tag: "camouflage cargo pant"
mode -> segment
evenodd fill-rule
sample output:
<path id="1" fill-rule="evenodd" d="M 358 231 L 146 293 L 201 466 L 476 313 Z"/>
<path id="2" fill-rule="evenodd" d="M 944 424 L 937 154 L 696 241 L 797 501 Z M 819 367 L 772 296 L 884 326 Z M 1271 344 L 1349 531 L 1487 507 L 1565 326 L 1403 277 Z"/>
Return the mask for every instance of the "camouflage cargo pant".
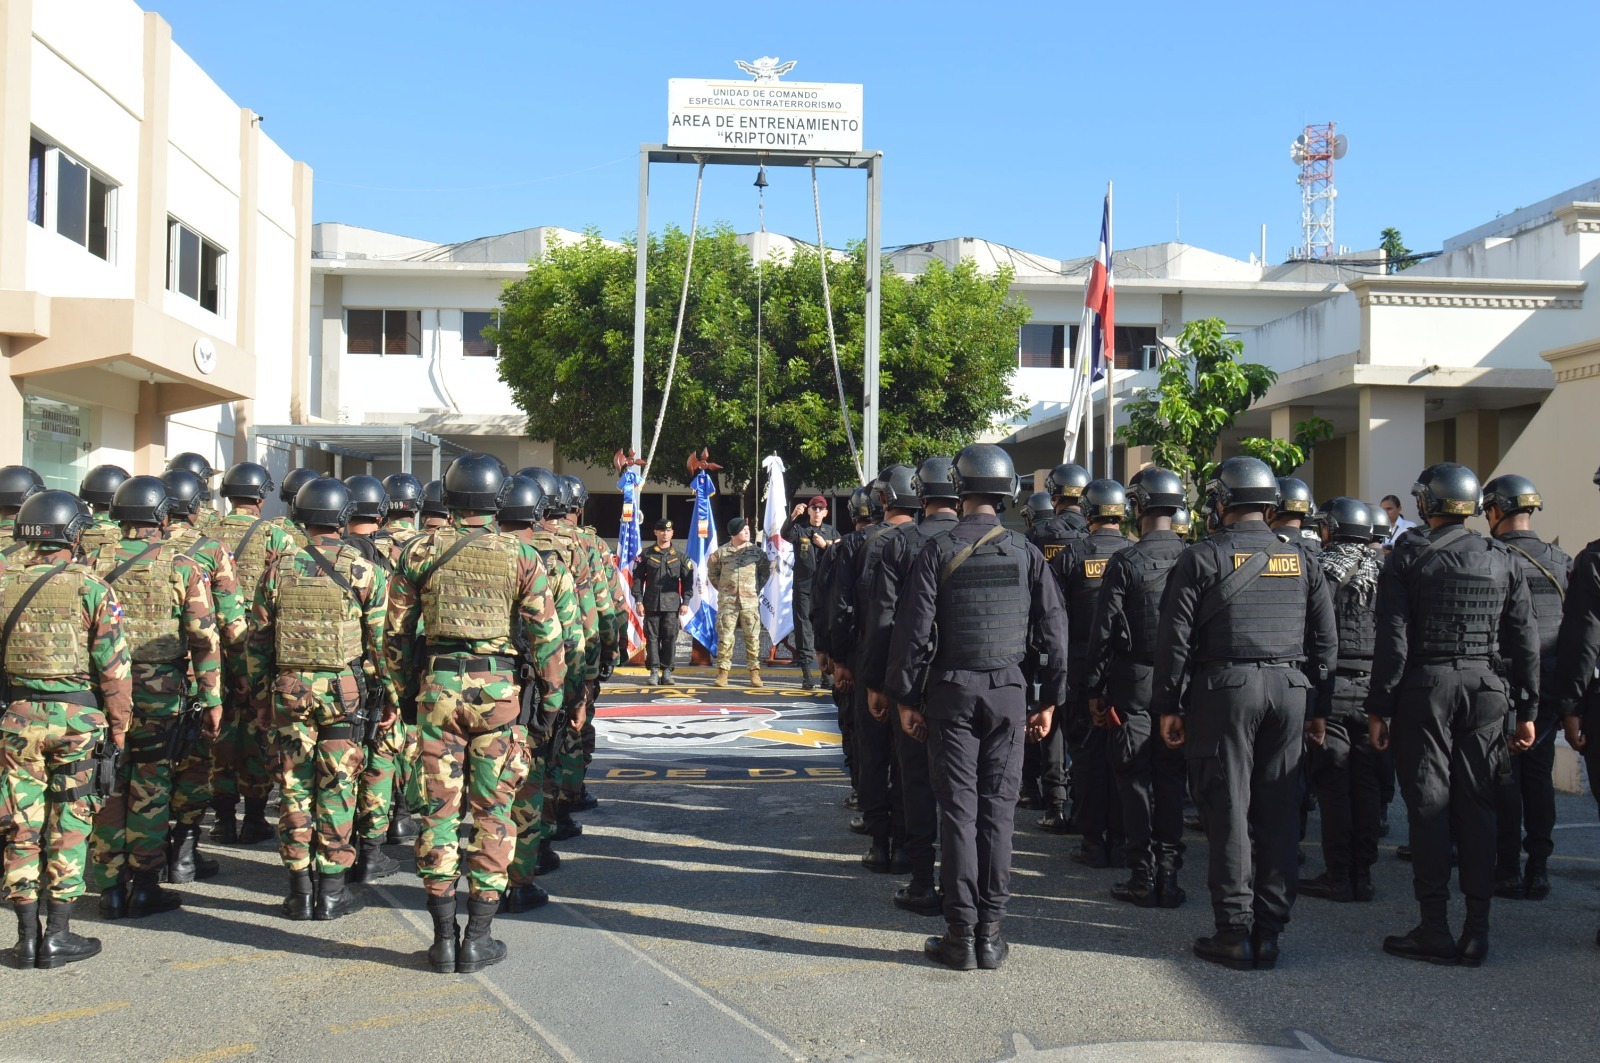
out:
<path id="1" fill-rule="evenodd" d="M 95 817 L 91 840 L 97 888 L 104 889 L 115 883 L 125 868 L 135 871 L 163 869 L 167 861 L 165 849 L 170 827 L 173 766 L 169 753 L 182 706 L 182 690 L 158 693 L 151 690 L 161 684 L 140 684 L 136 679 L 133 698 L 134 715 L 125 739 L 122 793 L 106 800 Z"/>
<path id="2" fill-rule="evenodd" d="M 0 722 L 0 778 L 5 779 L 7 792 L 0 834 L 6 836 L 3 863 L 5 896 L 14 902 L 36 901 L 42 892 L 53 900 L 72 901 L 83 894 L 89 835 L 97 800 L 90 792 L 94 767 L 91 756 L 105 728 L 105 718 L 98 709 L 57 702 L 15 702 Z"/>
<path id="3" fill-rule="evenodd" d="M 212 802 L 213 791 L 211 783 L 214 767 L 214 741 L 202 735 L 195 741 L 192 751 L 174 765 L 171 810 L 172 819 L 177 825 L 198 825 Z"/>
<path id="4" fill-rule="evenodd" d="M 274 684 L 274 729 L 272 737 L 281 796 L 278 832 L 280 856 L 288 870 L 314 870 L 321 874 L 339 874 L 355 863 L 354 829 L 358 783 L 365 754 L 350 725 L 346 724 L 347 709 L 361 704 L 353 677 L 311 673 L 280 673 Z"/>
<path id="5" fill-rule="evenodd" d="M 511 821 L 516 833 L 514 853 L 508 869 L 508 878 L 511 885 L 523 885 L 534 881 L 538 844 L 548 836 L 542 816 L 545 800 L 548 743 L 531 744 L 526 728 L 514 727 L 513 750 L 507 761 L 507 779 L 516 786 L 510 812 Z"/>
<path id="6" fill-rule="evenodd" d="M 743 634 L 746 648 L 747 667 L 758 668 L 760 664 L 761 631 L 758 600 L 734 602 L 725 600 L 720 604 L 717 619 L 717 643 L 716 665 L 719 670 L 731 670 L 735 643 L 735 627 Z"/>
<path id="7" fill-rule="evenodd" d="M 397 718 L 391 727 L 380 735 L 379 741 L 366 750 L 365 766 L 361 775 L 357 818 L 359 834 L 364 838 L 383 838 L 388 831 L 396 798 L 406 810 L 421 808 L 420 777 L 415 768 L 416 728 Z"/>
<path id="8" fill-rule="evenodd" d="M 211 744 L 211 772 L 210 785 L 215 805 L 230 808 L 235 807 L 239 800 L 265 800 L 271 788 L 273 771 L 268 761 L 267 744 L 257 722 L 255 713 L 246 702 L 240 704 L 230 694 L 224 708 L 219 734 Z"/>

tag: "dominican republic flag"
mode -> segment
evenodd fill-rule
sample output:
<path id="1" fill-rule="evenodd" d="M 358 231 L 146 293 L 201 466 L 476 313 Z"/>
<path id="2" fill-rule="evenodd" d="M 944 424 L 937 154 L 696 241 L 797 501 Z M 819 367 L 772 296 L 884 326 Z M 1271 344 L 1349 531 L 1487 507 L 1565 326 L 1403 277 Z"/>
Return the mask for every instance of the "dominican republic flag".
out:
<path id="1" fill-rule="evenodd" d="M 693 519 L 685 545 L 686 554 L 694 566 L 694 593 L 688 604 L 689 614 L 683 623 L 684 629 L 710 653 L 715 654 L 717 647 L 716 625 L 717 615 L 717 592 L 707 578 L 706 563 L 718 547 L 718 537 L 710 500 L 717 490 L 707 471 L 701 469 L 689 484 L 696 495 Z"/>
<path id="2" fill-rule="evenodd" d="M 625 658 L 630 658 L 643 646 L 644 640 L 641 615 L 633 593 L 633 570 L 641 552 L 641 537 L 639 528 L 638 495 L 640 479 L 633 466 L 628 466 L 619 478 L 618 485 L 623 500 L 621 520 L 618 535 L 618 548 L 617 557 L 620 579 L 624 592 L 628 613 L 627 640 Z"/>
<path id="3" fill-rule="evenodd" d="M 1086 290 L 1086 298 L 1083 325 L 1090 328 L 1090 381 L 1098 381 L 1106 375 L 1107 361 L 1114 356 L 1114 288 L 1111 253 L 1112 214 L 1109 190 L 1104 203 L 1098 250 Z"/>
<path id="4" fill-rule="evenodd" d="M 771 563 L 771 574 L 761 593 L 760 608 L 761 619 L 774 647 L 793 630 L 792 599 L 793 567 L 793 546 L 781 533 L 786 517 L 785 504 L 788 497 L 785 480 L 785 466 L 779 455 L 773 454 L 763 460 L 762 465 L 768 474 L 764 512 L 764 549 Z"/>

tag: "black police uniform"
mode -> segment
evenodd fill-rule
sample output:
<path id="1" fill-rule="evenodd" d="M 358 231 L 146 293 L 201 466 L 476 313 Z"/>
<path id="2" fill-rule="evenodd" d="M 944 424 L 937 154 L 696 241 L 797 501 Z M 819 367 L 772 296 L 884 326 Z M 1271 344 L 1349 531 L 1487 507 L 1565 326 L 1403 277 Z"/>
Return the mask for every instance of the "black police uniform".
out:
<path id="1" fill-rule="evenodd" d="M 1106 566 L 1098 604 L 1091 618 L 1080 688 L 1086 698 L 1103 698 L 1122 718 L 1108 730 L 1111 764 L 1121 806 L 1127 868 L 1132 872 L 1131 880 L 1159 884 L 1171 907 L 1182 901 L 1175 877 L 1182 863 L 1183 808 L 1186 790 L 1184 753 L 1169 748 L 1160 740 L 1158 714 L 1152 705 L 1154 662 L 1161 601 L 1171 569 L 1188 545 L 1174 532 L 1157 530 L 1144 535 L 1139 542 L 1111 556 Z"/>
<path id="2" fill-rule="evenodd" d="M 1375 652 L 1368 714 L 1389 719 L 1401 793 L 1407 805 L 1415 896 L 1422 906 L 1424 928 L 1446 932 L 1453 822 L 1459 856 L 1459 885 L 1468 902 L 1469 921 L 1479 916 L 1485 926 L 1494 883 L 1495 838 L 1494 785 L 1506 759 L 1505 728 L 1514 690 L 1528 693 L 1515 704 L 1519 720 L 1535 719 L 1539 687 L 1539 645 L 1526 578 L 1508 549 L 1454 522 L 1406 534 L 1397 539 L 1378 585 Z"/>
<path id="3" fill-rule="evenodd" d="M 811 618 L 816 571 L 821 560 L 839 539 L 838 531 L 829 523 L 813 527 L 807 519 L 796 520 L 792 517 L 783 524 L 781 534 L 793 547 L 792 613 L 794 620 L 794 650 L 804 675 L 808 680 L 816 669 L 816 637 Z M 812 539 L 818 534 L 831 546 L 818 548 Z"/>
<path id="4" fill-rule="evenodd" d="M 1556 645 L 1556 661 L 1551 699 L 1563 716 L 1580 717 L 1586 741 L 1582 754 L 1585 758 L 1589 780 L 1600 780 L 1600 683 L 1595 683 L 1596 669 L 1600 664 L 1600 539 L 1587 544 L 1574 560 Z M 1590 785 L 1596 800 L 1600 804 L 1600 786 Z"/>
<path id="5" fill-rule="evenodd" d="M 960 521 L 955 512 L 937 512 L 925 515 L 920 521 L 901 524 L 887 536 L 871 591 L 866 600 L 861 626 L 862 662 L 856 681 L 869 689 L 882 691 L 886 680 L 892 635 L 897 617 L 901 592 L 913 564 L 927 542 L 947 536 Z M 900 785 L 904 824 L 905 851 L 910 863 L 911 880 L 907 895 L 925 894 L 934 888 L 935 843 L 937 838 L 937 812 L 926 743 L 914 740 L 899 726 L 897 709 L 891 705 L 890 725 Z"/>
<path id="6" fill-rule="evenodd" d="M 856 529 L 841 537 L 839 541 L 823 553 L 813 577 L 813 598 L 811 614 L 816 650 L 841 663 L 848 663 L 848 647 L 836 648 L 832 640 L 833 620 L 836 601 L 833 588 L 838 573 L 851 566 L 864 529 Z M 841 736 L 842 750 L 854 789 L 858 785 L 859 763 L 855 750 L 855 724 L 852 692 L 839 689 L 836 685 L 831 689 Z"/>
<path id="7" fill-rule="evenodd" d="M 693 595 L 693 565 L 684 552 L 670 544 L 665 550 L 653 544 L 641 553 L 635 565 L 633 576 L 637 597 L 643 611 L 646 642 L 647 667 L 652 671 L 659 669 L 670 673 L 675 667 L 677 637 L 680 626 L 678 613 L 684 598 Z"/>
<path id="8" fill-rule="evenodd" d="M 1218 931 L 1274 938 L 1288 921 L 1297 883 L 1303 730 L 1313 686 L 1332 674 L 1338 640 L 1321 570 L 1299 545 L 1283 543 L 1263 521 L 1247 519 L 1226 527 L 1184 552 L 1173 567 L 1161 604 L 1152 702 L 1162 714 L 1183 712 L 1191 792 L 1207 826 L 1209 849 L 1208 884 Z M 1242 573 L 1254 570 L 1265 552 L 1267 568 L 1245 583 Z"/>
<path id="9" fill-rule="evenodd" d="M 1034 522 L 1025 534 L 1028 541 L 1039 548 L 1049 561 L 1066 544 L 1088 534 L 1089 528 L 1088 521 L 1080 511 L 1069 508 L 1046 519 Z"/>
<path id="10" fill-rule="evenodd" d="M 1526 880 L 1531 883 L 1544 878 L 1553 843 L 1556 809 L 1553 780 L 1556 743 L 1555 734 L 1561 723 L 1561 712 L 1555 698 L 1558 633 L 1574 561 L 1559 547 L 1542 541 L 1531 531 L 1511 531 L 1495 536 L 1522 566 L 1538 631 L 1541 667 L 1541 694 L 1536 722 L 1536 739 L 1533 748 L 1510 756 L 1510 777 L 1502 776 L 1496 791 L 1497 839 L 1496 879 L 1503 895 L 1521 896 L 1525 890 L 1521 854 L 1527 852 Z M 1542 882 L 1535 888 L 1541 893 L 1549 887 Z"/>
<path id="11" fill-rule="evenodd" d="M 941 571 L 962 551 L 999 525 L 996 515 L 978 514 L 965 517 L 946 535 L 927 542 L 912 564 L 900 593 L 884 688 L 891 702 L 919 708 L 926 720 L 933 784 L 939 803 L 941 854 L 940 877 L 946 922 L 964 926 L 1000 922 L 1008 905 L 1013 831 L 1027 703 L 1023 666 L 1031 639 L 1046 663 L 1037 675 L 1043 704 L 1062 705 L 1066 695 L 1065 653 L 1066 615 L 1056 580 L 1048 574 L 1042 554 L 1018 534 L 1006 532 L 974 553 L 947 577 Z"/>
<path id="12" fill-rule="evenodd" d="M 1120 802 L 1114 796 L 1107 729 L 1092 726 L 1083 681 L 1087 670 L 1090 633 L 1109 559 L 1133 545 L 1115 526 L 1105 527 L 1068 541 L 1049 563 L 1062 588 L 1068 614 L 1068 700 L 1042 744 L 1042 777 L 1047 801 L 1058 804 L 1067 797 L 1069 764 L 1073 827 L 1084 838 L 1079 857 L 1096 866 L 1108 866 L 1112 850 L 1120 843 L 1122 830 Z"/>

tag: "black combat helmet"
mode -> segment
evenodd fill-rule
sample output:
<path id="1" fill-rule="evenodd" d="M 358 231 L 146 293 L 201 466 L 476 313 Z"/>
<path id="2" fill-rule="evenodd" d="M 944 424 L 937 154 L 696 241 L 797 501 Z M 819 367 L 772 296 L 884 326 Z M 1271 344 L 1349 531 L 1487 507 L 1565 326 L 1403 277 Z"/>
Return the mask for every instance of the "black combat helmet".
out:
<path id="1" fill-rule="evenodd" d="M 864 486 L 854 490 L 850 496 L 849 509 L 852 520 L 857 522 L 868 521 L 875 522 L 881 518 L 882 512 L 872 491 L 868 487 Z"/>
<path id="2" fill-rule="evenodd" d="M 1392 533 L 1392 526 L 1388 515 L 1381 505 L 1375 506 L 1368 505 L 1369 516 L 1370 514 L 1372 539 L 1377 543 L 1388 539 Z"/>
<path id="3" fill-rule="evenodd" d="M 200 481 L 201 489 L 199 501 L 204 502 L 213 499 L 209 482 L 215 471 L 206 458 L 195 452 L 184 452 L 169 458 L 164 471 L 185 470 L 191 473 Z"/>
<path id="4" fill-rule="evenodd" d="M 382 482 L 372 475 L 358 474 L 349 477 L 344 481 L 352 504 L 352 516 L 360 516 L 376 521 L 381 521 L 388 511 L 390 500 Z"/>
<path id="5" fill-rule="evenodd" d="M 296 492 L 291 511 L 291 519 L 298 525 L 335 528 L 344 527 L 353 511 L 353 504 L 348 487 L 338 479 L 317 477 L 307 482 Z"/>
<path id="6" fill-rule="evenodd" d="M 913 482 L 916 470 L 909 465 L 897 464 L 885 468 L 873 485 L 876 496 L 884 509 L 892 508 L 914 510 L 918 508 L 919 499 Z"/>
<path id="7" fill-rule="evenodd" d="M 587 504 L 589 497 L 586 487 L 578 477 L 567 474 L 561 476 L 560 480 L 563 487 L 563 498 L 570 512 L 576 512 L 583 509 Z"/>
<path id="8" fill-rule="evenodd" d="M 1276 507 L 1280 499 L 1277 480 L 1269 466 L 1259 459 L 1247 456 L 1234 456 L 1222 462 L 1207 485 L 1206 493 L 1214 511 L 1220 515 L 1231 508 L 1250 505 Z"/>
<path id="9" fill-rule="evenodd" d="M 1345 496 L 1339 496 L 1326 501 L 1317 509 L 1316 518 L 1328 528 L 1330 536 L 1336 541 L 1367 543 L 1373 539 L 1373 511 L 1359 500 Z"/>
<path id="10" fill-rule="evenodd" d="M 913 480 L 913 485 L 919 497 L 923 499 L 933 498 L 955 500 L 959 498 L 952 476 L 953 459 L 942 456 L 935 456 L 924 460 L 918 467 Z"/>
<path id="11" fill-rule="evenodd" d="M 1029 495 L 1022 509 L 1022 513 L 1026 521 L 1031 524 L 1047 518 L 1053 514 L 1052 500 L 1048 492 L 1040 491 Z"/>
<path id="12" fill-rule="evenodd" d="M 204 486 L 199 477 L 184 467 L 168 468 L 161 478 L 170 501 L 169 512 L 190 515 L 194 514 L 201 508 Z"/>
<path id="13" fill-rule="evenodd" d="M 0 508 L 18 509 L 29 497 L 44 489 L 44 483 L 38 473 L 30 467 L 19 465 L 11 465 L 0 468 Z"/>
<path id="14" fill-rule="evenodd" d="M 425 516 L 448 517 L 449 511 L 443 500 L 443 486 L 441 480 L 431 480 L 424 485 L 420 509 L 421 514 Z"/>
<path id="15" fill-rule="evenodd" d="M 1309 516 L 1315 508 L 1314 498 L 1311 490 L 1305 482 L 1295 477 L 1280 477 L 1277 481 L 1280 497 L 1278 508 L 1280 514 L 1288 513 L 1303 517 Z"/>
<path id="16" fill-rule="evenodd" d="M 1020 489 L 1020 482 L 1010 455 L 1001 447 L 991 444 L 972 444 L 962 449 L 954 464 L 954 477 L 958 492 L 962 498 L 972 495 L 991 495 L 997 498 L 996 511 L 1003 511 L 1006 502 L 1014 501 Z"/>
<path id="17" fill-rule="evenodd" d="M 276 486 L 268 470 L 262 465 L 252 462 L 241 462 L 232 466 L 224 473 L 219 490 L 223 497 L 231 500 L 238 499 L 261 503 Z"/>
<path id="18" fill-rule="evenodd" d="M 1081 466 L 1071 463 L 1065 463 L 1055 467 L 1047 476 L 1045 486 L 1053 499 L 1075 502 L 1092 479 L 1089 472 Z"/>
<path id="19" fill-rule="evenodd" d="M 1080 498 L 1085 518 L 1092 520 L 1122 520 L 1127 514 L 1128 496 L 1122 484 L 1112 479 L 1097 479 L 1085 486 Z"/>
<path id="20" fill-rule="evenodd" d="M 118 465 L 104 464 L 95 467 L 85 474 L 80 485 L 78 496 L 87 503 L 104 507 L 110 505 L 116 489 L 129 478 L 129 473 Z"/>
<path id="21" fill-rule="evenodd" d="M 1486 509 L 1491 506 L 1498 509 L 1506 516 L 1520 513 L 1537 511 L 1543 509 L 1542 500 L 1534 483 L 1526 477 L 1515 474 L 1506 474 L 1494 478 L 1483 486 L 1483 504 Z"/>
<path id="22" fill-rule="evenodd" d="M 1441 516 L 1465 518 L 1478 515 L 1481 511 L 1483 493 L 1477 477 L 1469 468 L 1454 462 L 1446 462 L 1430 466 L 1420 474 L 1410 493 L 1417 499 L 1418 511 L 1423 518 Z"/>
<path id="23" fill-rule="evenodd" d="M 1192 517 L 1191 512 L 1187 506 L 1180 506 L 1173 509 L 1171 521 L 1171 530 L 1182 537 L 1189 534 L 1192 528 Z"/>
<path id="24" fill-rule="evenodd" d="M 468 512 L 493 512 L 498 510 L 507 479 L 505 468 L 498 458 L 484 453 L 468 453 L 456 458 L 446 471 L 443 480 L 444 502 L 450 510 Z"/>
<path id="25" fill-rule="evenodd" d="M 509 477 L 507 490 L 499 511 L 499 519 L 503 522 L 515 522 L 535 524 L 542 520 L 546 505 L 544 491 L 536 480 L 530 477 L 517 474 Z"/>
<path id="26" fill-rule="evenodd" d="M 547 468 L 530 466 L 519 470 L 516 474 L 534 480 L 540 487 L 544 495 L 544 503 L 545 511 L 542 519 L 561 517 L 566 512 L 562 500 L 562 480 Z"/>
<path id="27" fill-rule="evenodd" d="M 321 474 L 314 470 L 307 468 L 297 468 L 287 473 L 284 480 L 280 486 L 279 499 L 292 507 L 301 487 L 310 482 L 319 478 Z"/>
<path id="28" fill-rule="evenodd" d="M 46 490 L 35 493 L 23 503 L 17 517 L 14 532 L 16 540 L 50 546 L 73 547 L 90 520 L 79 499 L 65 490 Z"/>
<path id="29" fill-rule="evenodd" d="M 109 511 L 112 518 L 120 523 L 159 524 L 164 520 L 169 510 L 170 500 L 163 480 L 155 476 L 139 475 L 130 478 L 117 488 Z"/>
<path id="30" fill-rule="evenodd" d="M 423 484 L 413 474 L 401 472 L 393 474 L 383 479 L 382 483 L 389 500 L 388 513 L 415 514 L 420 508 Z"/>
<path id="31" fill-rule="evenodd" d="M 1175 472 L 1156 466 L 1149 466 L 1136 473 L 1130 483 L 1127 493 L 1133 514 L 1137 518 L 1153 513 L 1166 513 L 1185 506 L 1187 500 L 1183 482 Z"/>

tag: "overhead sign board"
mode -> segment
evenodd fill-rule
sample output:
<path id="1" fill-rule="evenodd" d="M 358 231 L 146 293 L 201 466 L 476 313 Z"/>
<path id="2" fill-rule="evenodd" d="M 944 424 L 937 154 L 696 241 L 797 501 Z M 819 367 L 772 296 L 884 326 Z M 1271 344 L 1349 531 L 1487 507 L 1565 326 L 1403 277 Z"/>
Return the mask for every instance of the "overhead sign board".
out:
<path id="1" fill-rule="evenodd" d="M 670 79 L 667 146 L 677 148 L 761 149 L 829 152 L 857 152 L 862 150 L 862 86 L 858 84 L 684 79 Z"/>

